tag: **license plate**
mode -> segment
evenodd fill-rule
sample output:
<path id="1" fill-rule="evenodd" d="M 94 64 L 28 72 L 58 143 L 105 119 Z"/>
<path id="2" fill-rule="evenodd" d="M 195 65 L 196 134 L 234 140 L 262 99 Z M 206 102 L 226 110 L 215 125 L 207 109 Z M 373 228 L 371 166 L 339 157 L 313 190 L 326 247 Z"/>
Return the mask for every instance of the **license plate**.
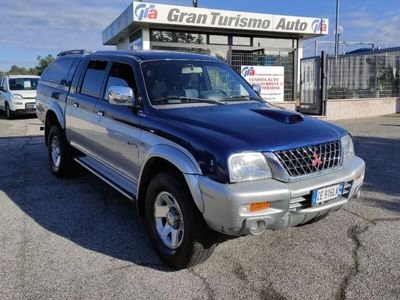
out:
<path id="1" fill-rule="evenodd" d="M 36 109 L 36 104 L 29 103 L 27 104 L 26 105 L 26 109 Z"/>
<path id="2" fill-rule="evenodd" d="M 311 205 L 314 206 L 319 203 L 328 201 L 334 199 L 338 198 L 342 195 L 343 191 L 344 184 L 343 183 L 339 184 L 338 184 L 316 190 L 313 191 Z"/>

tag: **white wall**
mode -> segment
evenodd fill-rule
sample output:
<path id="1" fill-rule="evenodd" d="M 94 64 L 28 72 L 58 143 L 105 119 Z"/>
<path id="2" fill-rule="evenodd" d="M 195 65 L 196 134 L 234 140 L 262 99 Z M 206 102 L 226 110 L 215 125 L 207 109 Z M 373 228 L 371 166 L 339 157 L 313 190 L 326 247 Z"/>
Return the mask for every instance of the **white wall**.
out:
<path id="1" fill-rule="evenodd" d="M 300 39 L 298 41 L 298 54 L 297 71 L 297 91 L 300 92 L 300 86 L 301 76 L 300 78 L 301 72 L 301 59 L 303 58 L 304 52 L 304 41 Z"/>
<path id="2" fill-rule="evenodd" d="M 126 39 L 121 40 L 117 43 L 116 48 L 118 50 L 128 50 L 129 48 L 129 38 L 124 38 Z"/>
<path id="3" fill-rule="evenodd" d="M 150 50 L 150 31 L 149 27 L 142 27 L 142 36 L 143 50 Z"/>

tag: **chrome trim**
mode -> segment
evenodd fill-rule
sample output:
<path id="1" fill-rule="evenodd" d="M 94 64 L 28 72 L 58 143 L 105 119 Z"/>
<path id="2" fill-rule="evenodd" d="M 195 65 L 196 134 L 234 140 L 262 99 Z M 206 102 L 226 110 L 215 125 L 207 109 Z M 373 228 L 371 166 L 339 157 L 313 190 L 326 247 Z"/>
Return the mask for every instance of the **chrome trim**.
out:
<path id="1" fill-rule="evenodd" d="M 343 148 L 340 143 L 340 155 L 341 155 L 339 164 L 335 167 L 318 171 L 313 172 L 311 173 L 298 176 L 290 176 L 286 169 L 280 161 L 276 154 L 273 152 L 263 152 L 264 156 L 266 156 L 268 162 L 272 171 L 273 177 L 278 180 L 285 182 L 296 182 L 301 180 L 308 179 L 316 177 L 334 172 L 342 168 L 345 160 L 344 155 Z M 306 146 L 304 147 L 298 147 L 301 148 L 310 147 Z M 288 149 L 284 151 L 288 151 L 292 149 Z M 309 145 L 312 146 L 314 145 Z"/>
<path id="2" fill-rule="evenodd" d="M 166 191 L 163 191 L 158 194 L 154 203 L 154 223 L 156 231 L 160 239 L 165 246 L 172 250 L 179 248 L 183 241 L 184 235 L 184 219 L 183 214 L 178 202 L 172 194 Z"/>

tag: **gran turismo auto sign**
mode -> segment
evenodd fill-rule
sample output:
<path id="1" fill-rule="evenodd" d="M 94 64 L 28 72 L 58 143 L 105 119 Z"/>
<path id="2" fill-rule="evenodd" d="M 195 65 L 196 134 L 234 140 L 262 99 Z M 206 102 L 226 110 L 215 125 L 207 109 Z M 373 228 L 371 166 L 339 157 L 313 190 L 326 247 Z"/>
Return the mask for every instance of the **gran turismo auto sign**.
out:
<path id="1" fill-rule="evenodd" d="M 250 13 L 198 8 L 137 2 L 133 2 L 133 22 L 168 24 L 204 27 L 232 28 L 246 30 L 298 33 L 313 34 L 328 34 L 328 20 L 319 18 L 311 18 Z"/>

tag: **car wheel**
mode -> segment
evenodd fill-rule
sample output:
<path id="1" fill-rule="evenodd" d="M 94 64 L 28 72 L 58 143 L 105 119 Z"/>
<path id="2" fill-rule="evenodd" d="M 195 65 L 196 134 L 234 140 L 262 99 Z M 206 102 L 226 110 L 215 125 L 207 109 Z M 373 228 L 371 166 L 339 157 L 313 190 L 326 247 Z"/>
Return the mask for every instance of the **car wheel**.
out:
<path id="1" fill-rule="evenodd" d="M 146 224 L 153 244 L 160 257 L 171 266 L 177 269 L 187 268 L 203 262 L 209 258 L 213 252 L 217 243 L 213 233 L 207 227 L 202 216 L 195 205 L 190 193 L 184 181 L 179 175 L 172 172 L 161 172 L 152 179 L 146 191 L 145 204 L 145 212 Z"/>
<path id="2" fill-rule="evenodd" d="M 52 126 L 49 132 L 48 139 L 48 152 L 50 167 L 52 171 L 56 176 L 61 177 L 67 177 L 71 176 L 74 172 L 75 168 L 75 164 L 72 157 L 72 153 L 71 148 L 65 136 L 63 131 L 57 126 Z"/>
<path id="3" fill-rule="evenodd" d="M 8 104 L 7 102 L 5 105 L 5 114 L 6 118 L 10 120 L 11 118 L 12 120 L 13 115 L 12 117 L 12 113 Z"/>

